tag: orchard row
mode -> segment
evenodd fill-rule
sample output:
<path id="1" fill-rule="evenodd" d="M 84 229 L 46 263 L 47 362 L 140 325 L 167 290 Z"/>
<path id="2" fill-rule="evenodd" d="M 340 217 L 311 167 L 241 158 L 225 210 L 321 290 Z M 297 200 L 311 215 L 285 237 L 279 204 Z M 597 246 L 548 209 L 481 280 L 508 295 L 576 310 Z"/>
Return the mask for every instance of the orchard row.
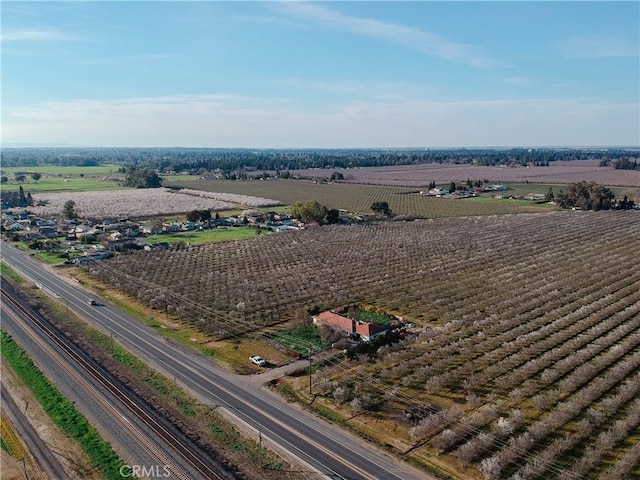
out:
<path id="1" fill-rule="evenodd" d="M 353 410 L 364 423 L 368 417 L 396 423 L 395 443 L 424 458 L 435 453 L 458 469 L 475 469 L 487 478 L 621 478 L 638 473 L 638 387 L 640 362 L 640 214 L 633 212 L 563 212 L 384 223 L 366 226 L 328 226 L 241 241 L 127 255 L 91 266 L 93 274 L 154 306 L 180 315 L 214 336 L 243 335 L 304 317 L 309 307 L 331 308 L 353 302 L 369 304 L 405 317 L 424 327 L 421 331 L 366 357 L 337 362 L 317 375 L 316 388 L 326 403 Z"/>
<path id="2" fill-rule="evenodd" d="M 442 217 L 544 212 L 549 208 L 538 205 L 532 205 L 528 202 L 517 202 L 506 200 L 493 200 L 485 198 L 475 198 L 459 199 L 431 197 L 419 194 L 419 189 L 376 185 L 330 184 L 314 183 L 297 180 L 259 181 L 217 181 L 173 181 L 172 184 L 201 191 L 226 192 L 237 194 L 252 195 L 263 198 L 275 199 L 289 205 L 299 201 L 305 202 L 314 200 L 329 208 L 342 209 L 359 214 L 372 214 L 371 205 L 377 201 L 386 201 L 395 215 L 411 215 L 422 218 L 442 218 Z"/>

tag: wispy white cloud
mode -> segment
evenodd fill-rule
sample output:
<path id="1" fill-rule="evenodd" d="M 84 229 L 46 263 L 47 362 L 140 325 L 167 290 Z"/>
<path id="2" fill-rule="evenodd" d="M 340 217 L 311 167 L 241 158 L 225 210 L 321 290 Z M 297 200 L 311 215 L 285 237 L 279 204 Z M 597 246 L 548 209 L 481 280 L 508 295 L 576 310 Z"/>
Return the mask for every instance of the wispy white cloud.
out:
<path id="1" fill-rule="evenodd" d="M 114 56 L 106 55 L 98 57 L 85 57 L 75 58 L 68 62 L 73 65 L 94 66 L 114 66 L 112 67 L 123 65 L 138 65 L 142 68 L 148 68 L 150 63 L 155 62 L 161 62 L 174 59 L 180 56 L 176 54 L 158 53 L 141 53 L 137 54 L 123 55 Z"/>
<path id="2" fill-rule="evenodd" d="M 0 35 L 0 39 L 4 42 L 31 41 L 54 41 L 73 40 L 75 37 L 53 30 L 19 30 L 21 31 L 4 32 Z"/>
<path id="3" fill-rule="evenodd" d="M 640 40 L 636 39 L 634 42 L 618 37 L 599 35 L 585 37 L 578 37 L 567 39 L 559 43 L 558 47 L 565 56 L 572 58 L 595 58 L 618 57 L 636 57 L 640 55 Z"/>
<path id="4" fill-rule="evenodd" d="M 437 88 L 423 85 L 416 87 L 414 83 L 401 82 L 373 81 L 365 80 L 361 81 L 351 80 L 327 81 L 302 79 L 300 78 L 288 78 L 284 79 L 278 79 L 273 82 L 278 85 L 312 93 L 320 92 L 327 95 L 331 98 L 346 96 L 353 98 L 368 99 L 372 100 L 395 99 L 403 100 L 409 96 L 413 98 L 423 98 L 436 92 Z"/>
<path id="5" fill-rule="evenodd" d="M 300 23 L 299 23 L 291 18 L 287 18 L 279 15 L 264 15 L 232 14 L 227 17 L 227 22 L 234 22 L 261 25 L 271 25 L 292 27 L 296 28 L 304 26 Z"/>
<path id="6" fill-rule="evenodd" d="M 403 25 L 368 18 L 364 18 L 346 15 L 336 10 L 321 5 L 304 2 L 276 2 L 275 7 L 292 16 L 319 24 L 374 38 L 379 40 L 404 46 L 429 55 L 464 64 L 480 67 L 490 67 L 499 66 L 500 62 L 490 58 L 474 46 L 456 42 L 435 34 Z"/>
<path id="7" fill-rule="evenodd" d="M 3 142 L 16 143 L 35 142 L 114 146 L 178 146 L 265 147 L 390 147 L 533 145 L 639 145 L 638 103 L 598 103 L 582 100 L 531 99 L 458 102 L 433 102 L 408 97 L 401 101 L 346 101 L 317 108 L 290 98 L 270 98 L 224 95 L 177 95 L 175 96 L 124 99 L 111 101 L 81 100 L 40 104 L 11 109 L 2 119 Z"/>

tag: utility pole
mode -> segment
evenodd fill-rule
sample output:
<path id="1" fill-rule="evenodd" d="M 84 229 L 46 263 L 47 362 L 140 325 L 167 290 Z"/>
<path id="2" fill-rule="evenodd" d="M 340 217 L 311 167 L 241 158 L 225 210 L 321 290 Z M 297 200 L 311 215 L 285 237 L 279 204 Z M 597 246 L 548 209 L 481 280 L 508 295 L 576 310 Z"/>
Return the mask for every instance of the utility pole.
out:
<path id="1" fill-rule="evenodd" d="M 29 480 L 29 476 L 27 472 L 26 465 L 26 458 L 23 456 L 19 461 L 21 461 L 23 466 L 24 475 L 27 480 Z"/>
<path id="2" fill-rule="evenodd" d="M 312 363 L 311 350 L 311 346 L 310 344 L 308 348 L 309 370 L 309 394 L 311 398 L 312 392 Z"/>
<path id="3" fill-rule="evenodd" d="M 263 468 L 262 457 L 262 431 L 260 426 L 259 431 L 259 464 L 261 469 Z"/>

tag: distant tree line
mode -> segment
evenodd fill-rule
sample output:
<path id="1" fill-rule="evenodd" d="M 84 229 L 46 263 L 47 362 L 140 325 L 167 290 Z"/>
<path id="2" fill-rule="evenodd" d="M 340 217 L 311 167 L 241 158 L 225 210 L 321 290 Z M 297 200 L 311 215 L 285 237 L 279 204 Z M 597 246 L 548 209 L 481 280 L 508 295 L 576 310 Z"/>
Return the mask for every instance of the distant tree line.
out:
<path id="1" fill-rule="evenodd" d="M 84 166 L 106 164 L 116 164 L 126 167 L 149 168 L 158 172 L 172 172 L 196 174 L 208 171 L 218 170 L 226 177 L 242 178 L 242 172 L 259 172 L 270 171 L 285 172 L 310 168 L 342 169 L 346 168 L 422 164 L 428 163 L 494 165 L 527 165 L 548 166 L 550 162 L 593 159 L 609 162 L 621 161 L 636 162 L 640 157 L 640 149 L 613 148 L 609 149 L 555 149 L 551 148 L 529 149 L 522 148 L 502 149 L 282 149 L 257 150 L 253 149 L 185 148 L 29 148 L 23 149 L 7 148 L 2 151 L 3 166 L 74 165 Z M 333 180 L 341 179 L 336 175 Z"/>
<path id="2" fill-rule="evenodd" d="M 621 159 L 614 162 L 614 167 L 615 169 L 624 170 L 640 170 L 640 165 L 637 160 L 625 159 Z"/>
<path id="3" fill-rule="evenodd" d="M 615 169 L 622 170 L 640 170 L 640 165 L 637 159 L 627 158 L 621 158 L 617 160 L 613 160 L 608 158 L 606 158 L 600 161 L 600 166 L 608 167 L 611 166 Z"/>

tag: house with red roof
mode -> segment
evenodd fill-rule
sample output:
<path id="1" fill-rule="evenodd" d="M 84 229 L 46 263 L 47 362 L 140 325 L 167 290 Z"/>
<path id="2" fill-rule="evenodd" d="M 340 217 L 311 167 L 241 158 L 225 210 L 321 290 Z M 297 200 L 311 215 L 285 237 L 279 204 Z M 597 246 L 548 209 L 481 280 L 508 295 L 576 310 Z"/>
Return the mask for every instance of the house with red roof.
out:
<path id="1" fill-rule="evenodd" d="M 312 317 L 315 324 L 321 324 L 328 325 L 338 330 L 344 331 L 351 336 L 358 338 L 365 342 L 371 342 L 378 336 L 386 334 L 390 327 L 389 325 L 382 325 L 354 320 L 338 314 L 333 311 L 325 311 Z"/>

